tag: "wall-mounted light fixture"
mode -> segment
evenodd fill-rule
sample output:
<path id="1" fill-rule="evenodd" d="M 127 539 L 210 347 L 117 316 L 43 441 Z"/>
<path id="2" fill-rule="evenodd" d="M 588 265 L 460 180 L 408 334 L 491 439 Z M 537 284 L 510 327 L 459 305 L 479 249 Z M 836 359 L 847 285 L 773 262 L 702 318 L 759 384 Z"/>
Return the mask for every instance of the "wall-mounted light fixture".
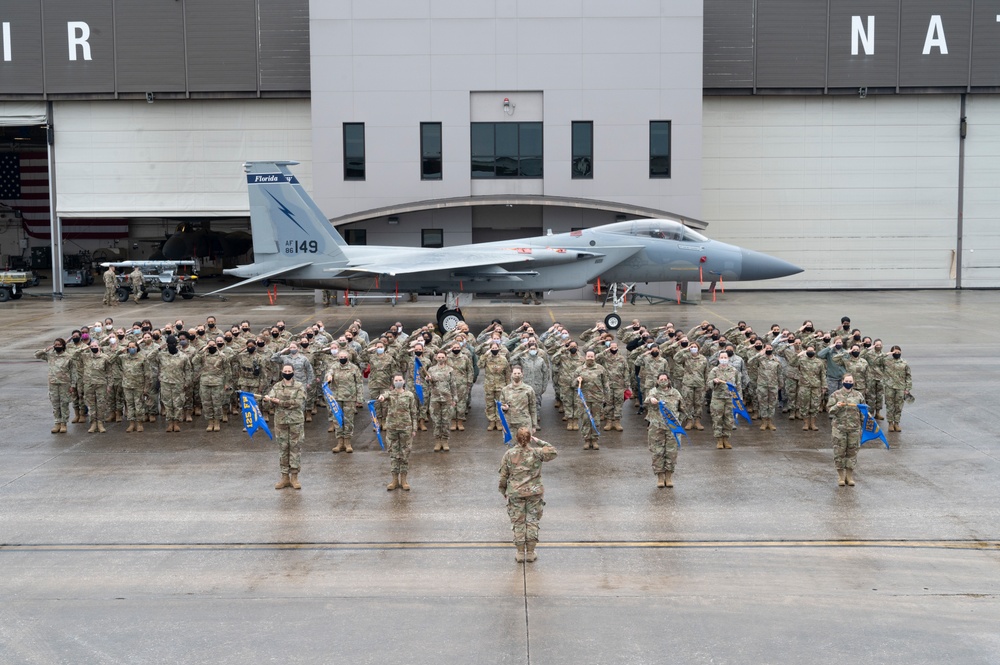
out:
<path id="1" fill-rule="evenodd" d="M 388 224 L 393 225 L 395 225 L 399 224 L 399 218 L 396 216 L 389 216 L 387 219 Z"/>

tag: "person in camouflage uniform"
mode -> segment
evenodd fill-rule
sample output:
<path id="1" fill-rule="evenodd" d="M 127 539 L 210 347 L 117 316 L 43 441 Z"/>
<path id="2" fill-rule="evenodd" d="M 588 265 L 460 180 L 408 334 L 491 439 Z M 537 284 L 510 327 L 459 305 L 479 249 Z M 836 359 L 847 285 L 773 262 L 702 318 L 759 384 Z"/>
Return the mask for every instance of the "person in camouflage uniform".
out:
<path id="1" fill-rule="evenodd" d="M 889 431 L 901 432 L 900 420 L 904 402 L 912 389 L 912 381 L 910 368 L 906 361 L 901 359 L 901 346 L 895 345 L 890 348 L 890 357 L 884 360 L 882 369 L 886 406 L 886 418 L 889 423 Z"/>
<path id="2" fill-rule="evenodd" d="M 85 415 L 86 407 L 84 399 L 83 383 L 81 374 L 83 353 L 89 353 L 89 335 L 87 340 L 83 340 L 82 330 L 72 330 L 71 338 L 66 347 L 66 354 L 71 357 L 76 368 L 76 377 L 75 390 L 70 391 L 72 404 L 75 414 L 72 423 L 85 423 L 87 419 Z"/>
<path id="3" fill-rule="evenodd" d="M 427 365 L 432 362 L 430 356 L 425 356 L 424 347 L 420 341 L 409 347 L 400 345 L 399 349 L 398 372 L 403 374 L 407 382 L 407 386 L 418 398 L 418 430 L 427 432 L 427 422 L 429 418 L 429 398 L 425 386 Z M 424 398 L 420 400 L 421 390 Z M 418 392 L 417 385 L 421 387 Z M 410 352 L 406 353 L 408 347 Z"/>
<path id="4" fill-rule="evenodd" d="M 542 463 L 554 459 L 558 453 L 553 446 L 532 436 L 528 428 L 520 428 L 516 434 L 516 444 L 504 454 L 499 470 L 499 491 L 507 499 L 507 509 L 511 524 L 516 551 L 515 560 L 519 562 L 533 562 L 538 558 L 534 550 L 538 540 L 539 523 L 543 513 L 544 501 L 544 489 L 541 476 Z M 531 442 L 537 443 L 539 447 L 529 446 Z"/>
<path id="5" fill-rule="evenodd" d="M 368 380 L 370 395 L 375 398 L 391 388 L 394 369 L 394 361 L 392 355 L 386 351 L 385 342 L 380 338 L 369 350 L 368 357 L 370 369 Z M 382 422 L 386 416 L 385 411 L 386 405 L 384 401 L 379 401 L 376 405 L 376 416 Z"/>
<path id="6" fill-rule="evenodd" d="M 139 304 L 143 291 L 143 274 L 138 266 L 135 266 L 129 277 L 130 284 L 134 303 Z"/>
<path id="7" fill-rule="evenodd" d="M 536 397 L 533 388 L 523 381 L 523 368 L 519 365 L 515 365 L 511 371 L 511 382 L 501 390 L 500 400 L 503 412 L 512 433 L 523 426 L 533 432 L 537 425 Z"/>
<path id="8" fill-rule="evenodd" d="M 778 400 L 778 395 L 782 382 L 782 365 L 774 356 L 774 350 L 770 344 L 766 344 L 760 352 L 749 359 L 748 366 L 756 375 L 756 400 L 759 415 L 762 421 L 760 429 L 772 431 L 776 430 L 773 419 Z"/>
<path id="9" fill-rule="evenodd" d="M 364 394 L 363 377 L 357 366 L 349 361 L 348 353 L 341 348 L 338 352 L 337 361 L 326 375 L 325 382 L 329 384 L 334 396 L 342 411 L 343 423 L 342 427 L 335 427 L 337 423 L 331 411 L 330 417 L 331 421 L 330 427 L 336 429 L 337 445 L 330 450 L 334 453 L 344 452 L 353 454 L 352 441 L 354 430 L 356 412 L 361 403 Z"/>
<path id="10" fill-rule="evenodd" d="M 843 376 L 843 387 L 830 395 L 827 404 L 828 410 L 833 417 L 831 436 L 835 465 L 837 470 L 839 486 L 854 486 L 853 471 L 856 467 L 862 426 L 859 404 L 864 404 L 864 395 L 854 388 L 854 379 L 849 373 Z"/>
<path id="11" fill-rule="evenodd" d="M 70 400 L 76 390 L 77 378 L 77 366 L 74 355 L 67 353 L 67 341 L 62 338 L 56 338 L 53 344 L 47 348 L 36 351 L 33 357 L 46 360 L 48 367 L 48 392 L 53 411 L 54 425 L 50 433 L 66 433 L 70 415 Z"/>
<path id="12" fill-rule="evenodd" d="M 188 355 L 179 350 L 179 341 L 172 335 L 167 337 L 166 348 L 166 353 L 162 352 L 158 354 L 159 379 L 161 398 L 165 411 L 165 418 L 167 422 L 166 432 L 180 432 L 180 421 L 184 417 L 185 391 L 186 386 L 190 384 L 193 371 L 191 361 Z"/>
<path id="13" fill-rule="evenodd" d="M 733 414 L 731 390 L 727 384 L 738 386 L 737 370 L 731 365 L 727 352 L 720 352 L 718 358 L 718 365 L 710 370 L 707 377 L 707 383 L 712 392 L 710 408 L 714 436 L 717 442 L 717 449 L 731 449 L 730 434 L 735 427 Z"/>
<path id="14" fill-rule="evenodd" d="M 144 407 L 144 417 L 148 422 L 155 423 L 160 413 L 160 385 L 157 379 L 159 372 L 159 353 L 162 336 L 158 330 L 143 335 L 143 340 L 139 348 L 139 354 L 143 356 L 149 378 L 148 392 Z M 155 340 L 152 333 L 156 335 Z"/>
<path id="15" fill-rule="evenodd" d="M 528 343 L 526 352 L 518 356 L 518 361 L 522 369 L 523 381 L 533 389 L 536 401 L 535 408 L 535 431 L 540 430 L 540 420 L 539 415 L 541 408 L 541 396 L 545 391 L 552 377 L 550 363 L 544 351 L 538 349 L 537 341 L 532 340 Z"/>
<path id="16" fill-rule="evenodd" d="M 387 486 L 387 491 L 392 491 L 400 487 L 407 492 L 411 489 L 407 481 L 409 461 L 413 438 L 417 430 L 418 412 L 416 395 L 404 388 L 406 384 L 402 374 L 396 374 L 392 379 L 393 389 L 379 395 L 376 400 L 384 406 L 385 417 L 379 420 L 390 458 L 391 481 Z"/>
<path id="17" fill-rule="evenodd" d="M 576 392 L 578 371 L 584 364 L 584 360 L 579 353 L 578 342 L 570 340 L 568 344 L 557 351 L 553 357 L 553 364 L 558 357 L 559 377 L 558 375 L 559 396 L 563 411 L 563 420 L 567 422 L 566 430 L 579 430 L 578 418 L 584 414 Z"/>
<path id="18" fill-rule="evenodd" d="M 204 418 L 209 422 L 205 431 L 214 432 L 221 431 L 221 420 L 227 404 L 225 398 L 225 391 L 232 382 L 230 371 L 230 363 L 227 357 L 219 351 L 216 341 L 213 339 L 208 341 L 204 349 L 196 353 L 193 362 L 193 370 L 199 376 L 200 392 L 203 407 L 202 411 Z"/>
<path id="19" fill-rule="evenodd" d="M 150 373 L 146 361 L 147 356 L 140 352 L 138 343 L 132 340 L 119 353 L 122 375 L 122 386 L 125 405 L 125 414 L 128 425 L 125 433 L 143 432 L 142 422 L 145 418 L 145 400 L 148 395 L 150 380 Z"/>
<path id="20" fill-rule="evenodd" d="M 430 391 L 430 396 L 425 395 L 425 400 L 429 401 L 429 414 L 433 429 L 435 440 L 434 452 L 449 451 L 449 427 L 454 421 L 454 415 L 458 394 L 455 372 L 449 364 L 444 351 L 438 351 L 434 357 L 434 364 L 426 370 L 425 383 Z"/>
<path id="21" fill-rule="evenodd" d="M 693 423 L 694 429 L 704 430 L 701 420 L 706 383 L 707 365 L 707 359 L 699 353 L 699 346 L 693 342 L 686 349 L 682 348 L 675 356 L 675 367 L 679 367 L 682 373 L 681 387 L 680 391 L 682 395 L 681 410 L 684 429 L 690 429 Z"/>
<path id="22" fill-rule="evenodd" d="M 678 442 L 660 411 L 659 405 L 662 401 L 675 418 L 679 418 L 681 397 L 681 393 L 670 385 L 669 375 L 664 372 L 657 377 L 657 382 L 645 398 L 647 406 L 646 417 L 648 424 L 648 432 L 647 437 L 649 450 L 652 455 L 653 472 L 657 475 L 657 488 L 673 487 L 672 478 L 675 468 L 678 451 Z"/>
<path id="23" fill-rule="evenodd" d="M 799 409 L 799 380 L 800 376 L 797 364 L 796 358 L 801 351 L 801 340 L 797 338 L 781 336 L 772 343 L 775 349 L 780 361 L 784 361 L 783 367 L 785 374 L 783 389 L 783 395 L 785 402 L 784 412 L 790 413 L 788 420 L 802 419 Z"/>
<path id="24" fill-rule="evenodd" d="M 809 345 L 804 352 L 791 356 L 790 363 L 797 368 L 799 373 L 798 400 L 798 410 L 804 421 L 803 430 L 819 431 L 816 422 L 816 417 L 821 407 L 821 399 L 823 390 L 826 386 L 826 362 L 817 357 L 813 346 Z"/>
<path id="25" fill-rule="evenodd" d="M 851 374 L 854 380 L 854 389 L 867 398 L 869 380 L 871 372 L 867 360 L 861 357 L 861 348 L 859 344 L 855 344 L 850 347 L 849 352 L 836 355 L 833 361 L 844 368 L 845 374 Z"/>
<path id="26" fill-rule="evenodd" d="M 599 450 L 599 433 L 596 428 L 600 426 L 600 417 L 605 405 L 609 400 L 609 389 L 607 373 L 596 361 L 594 351 L 588 351 L 585 356 L 584 364 L 578 371 L 574 381 L 576 387 L 580 389 L 591 412 L 589 416 L 581 403 L 578 429 L 582 432 L 584 443 L 584 449 Z"/>
<path id="27" fill-rule="evenodd" d="M 236 390 L 240 392 L 247 392 L 253 394 L 261 394 L 265 391 L 266 381 L 266 359 L 260 352 L 262 348 L 257 347 L 257 340 L 251 337 L 246 340 L 244 350 L 236 354 L 233 361 L 233 369 L 235 378 Z"/>
<path id="28" fill-rule="evenodd" d="M 886 357 L 882 352 L 882 340 L 873 340 L 866 336 L 861 344 L 863 348 L 861 357 L 868 362 L 870 372 L 866 397 L 867 402 L 871 409 L 873 416 L 876 420 L 884 420 L 881 412 L 884 402 L 884 394 L 883 371 Z"/>
<path id="29" fill-rule="evenodd" d="M 105 288 L 103 303 L 106 306 L 118 306 L 117 289 L 117 275 L 114 267 L 109 266 L 103 274 L 103 280 Z"/>
<path id="30" fill-rule="evenodd" d="M 497 415 L 495 402 L 500 399 L 502 389 L 510 381 L 511 368 L 507 359 L 500 351 L 501 345 L 494 341 L 490 346 L 489 351 L 480 358 L 480 365 L 483 369 L 484 375 L 485 413 L 489 423 L 486 431 L 502 429 Z"/>
<path id="31" fill-rule="evenodd" d="M 316 378 L 309 356 L 301 352 L 296 342 L 291 342 L 284 348 L 272 354 L 271 361 L 279 367 L 286 365 L 291 365 L 295 374 L 295 379 L 307 390 L 315 382 Z M 303 407 L 310 412 L 304 415 L 306 421 L 311 422 L 312 416 L 312 405 L 307 403 Z M 284 323 L 279 321 L 278 330 L 284 331 Z"/>
<path id="32" fill-rule="evenodd" d="M 304 426 L 306 402 L 307 397 L 305 388 L 301 382 L 295 380 L 295 369 L 293 365 L 285 363 L 281 369 L 281 380 L 263 397 L 263 401 L 270 403 L 275 406 L 272 433 L 279 448 L 279 462 L 281 477 L 275 485 L 276 490 L 291 487 L 297 490 L 302 489 L 298 479 L 301 462 L 301 446 L 304 439 Z"/>
<path id="33" fill-rule="evenodd" d="M 626 357 L 620 354 L 617 341 L 612 341 L 606 352 L 600 354 L 596 361 L 607 371 L 608 381 L 609 397 L 605 413 L 606 422 L 604 428 L 605 432 L 614 429 L 614 431 L 623 431 L 621 423 L 623 403 L 625 399 L 624 394 L 630 383 L 628 374 L 629 370 L 629 365 Z"/>
<path id="34" fill-rule="evenodd" d="M 448 358 L 448 363 L 454 371 L 456 394 L 455 418 L 450 429 L 453 430 L 464 431 L 468 412 L 469 396 L 474 379 L 474 369 L 471 354 L 463 352 L 461 344 L 453 341 L 450 345 L 450 354 Z"/>
<path id="35" fill-rule="evenodd" d="M 89 353 L 85 355 L 81 354 L 79 360 L 80 366 L 79 370 L 84 388 L 84 396 L 89 418 L 91 425 L 87 433 L 106 433 L 104 423 L 107 412 L 107 402 L 111 389 L 109 365 L 110 357 L 102 352 L 97 341 L 91 340 Z"/>

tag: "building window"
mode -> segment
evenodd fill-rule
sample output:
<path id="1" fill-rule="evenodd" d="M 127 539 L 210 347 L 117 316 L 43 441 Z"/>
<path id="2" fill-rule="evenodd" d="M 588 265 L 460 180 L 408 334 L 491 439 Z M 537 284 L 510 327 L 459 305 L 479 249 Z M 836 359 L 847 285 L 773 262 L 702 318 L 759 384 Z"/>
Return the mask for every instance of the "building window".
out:
<path id="1" fill-rule="evenodd" d="M 671 121 L 650 121 L 650 143 L 649 178 L 670 178 L 670 153 Z"/>
<path id="2" fill-rule="evenodd" d="M 344 180 L 365 180 L 365 130 L 364 123 L 343 123 L 344 173 Z"/>
<path id="3" fill-rule="evenodd" d="M 442 180 L 442 127 L 441 123 L 426 122 L 420 124 L 421 160 L 421 180 Z"/>
<path id="4" fill-rule="evenodd" d="M 471 178 L 543 178 L 543 131 L 541 122 L 526 122 L 524 123 L 471 123 Z"/>
<path id="5" fill-rule="evenodd" d="M 577 121 L 572 123 L 572 179 L 593 179 L 593 121 Z"/>
<path id="6" fill-rule="evenodd" d="M 366 229 L 345 229 L 344 234 L 344 240 L 349 245 L 367 245 Z"/>
<path id="7" fill-rule="evenodd" d="M 441 248 L 444 246 L 443 241 L 443 229 L 422 229 L 421 234 L 421 247 L 428 248 Z"/>

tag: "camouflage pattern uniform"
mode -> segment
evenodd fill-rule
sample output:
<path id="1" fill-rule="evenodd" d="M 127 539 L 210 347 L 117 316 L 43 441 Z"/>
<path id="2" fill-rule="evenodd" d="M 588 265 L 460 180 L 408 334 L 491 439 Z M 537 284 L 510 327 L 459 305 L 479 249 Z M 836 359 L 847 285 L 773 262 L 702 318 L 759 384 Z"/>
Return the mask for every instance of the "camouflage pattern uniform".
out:
<path id="1" fill-rule="evenodd" d="M 158 354 L 159 379 L 162 402 L 165 410 L 166 421 L 178 422 L 184 418 L 185 394 L 185 387 L 190 384 L 193 370 L 190 358 L 178 350 L 177 354 L 172 354 L 165 350 Z"/>
<path id="2" fill-rule="evenodd" d="M 773 355 L 769 356 L 762 352 L 750 358 L 748 365 L 756 374 L 756 397 L 757 407 L 760 418 L 771 421 L 774 415 L 778 401 L 778 393 L 782 383 L 782 365 Z"/>
<path id="3" fill-rule="evenodd" d="M 274 422 L 270 429 L 279 448 L 279 466 L 282 474 L 298 474 L 300 469 L 301 453 L 301 446 L 304 439 L 304 410 L 306 406 L 306 389 L 300 381 L 293 380 L 290 386 L 281 381 L 274 385 L 266 396 L 278 401 L 274 413 Z"/>
<path id="4" fill-rule="evenodd" d="M 107 399 L 109 394 L 110 380 L 109 366 L 111 357 L 102 353 L 96 354 L 88 350 L 85 355 L 81 354 L 80 362 L 82 367 L 81 376 L 84 388 L 84 398 L 88 412 L 89 422 L 93 425 L 100 422 L 103 427 L 103 421 L 107 416 L 108 410 Z"/>
<path id="5" fill-rule="evenodd" d="M 455 372 L 456 400 L 455 418 L 460 429 L 464 429 L 464 423 L 467 419 L 468 413 L 469 397 L 474 380 L 474 369 L 471 354 L 461 349 L 458 354 L 448 352 L 448 363 Z"/>
<path id="6" fill-rule="evenodd" d="M 828 410 L 833 416 L 832 431 L 832 442 L 835 465 L 838 470 L 855 468 L 859 449 L 862 423 L 858 404 L 864 404 L 864 397 L 862 393 L 853 389 L 840 388 L 829 397 L 827 404 Z M 845 402 L 847 406 L 838 406 L 837 402 Z"/>
<path id="7" fill-rule="evenodd" d="M 455 373 L 446 360 L 441 363 L 436 362 L 426 370 L 426 377 L 425 382 L 430 390 L 429 400 L 425 394 L 425 401 L 429 402 L 429 414 L 433 427 L 434 436 L 436 440 L 449 440 L 449 428 L 454 418 L 455 407 L 458 395 Z"/>
<path id="8" fill-rule="evenodd" d="M 690 427 L 692 423 L 697 423 L 696 429 L 704 429 L 699 427 L 703 408 L 707 360 L 704 356 L 690 352 L 691 347 L 684 348 L 675 355 L 675 364 L 681 368 L 682 374 L 680 391 L 682 396 L 681 413 L 685 428 Z"/>
<path id="9" fill-rule="evenodd" d="M 622 416 L 622 408 L 624 401 L 624 391 L 629 387 L 628 364 L 627 359 L 620 350 L 614 355 L 609 351 L 600 355 L 597 360 L 606 371 L 608 377 L 609 397 L 604 416 L 608 421 L 605 427 L 606 431 L 613 428 L 620 431 L 620 423 Z"/>
<path id="10" fill-rule="evenodd" d="M 843 375 L 852 375 L 854 380 L 854 389 L 862 394 L 865 398 L 865 404 L 871 404 L 867 401 L 871 375 L 868 363 L 865 359 L 860 357 L 860 351 L 858 357 L 853 357 L 849 352 L 837 355 L 833 360 L 844 369 Z"/>
<path id="11" fill-rule="evenodd" d="M 790 412 L 789 421 L 800 417 L 799 408 L 799 381 L 800 375 L 796 360 L 798 352 L 793 344 L 782 344 L 774 351 L 785 361 L 784 370 L 785 368 L 783 391 L 785 406 L 784 412 Z"/>
<path id="12" fill-rule="evenodd" d="M 803 419 L 814 419 L 821 408 L 821 397 L 826 384 L 826 362 L 818 357 L 809 358 L 805 355 L 795 355 L 792 360 L 792 364 L 799 370 L 798 403 L 798 409 Z"/>
<path id="13" fill-rule="evenodd" d="M 225 387 L 232 382 L 229 359 L 217 349 L 215 353 L 210 353 L 207 348 L 196 354 L 193 360 L 193 369 L 199 376 L 199 383 L 203 417 L 209 422 L 210 426 L 221 420 L 228 403 L 225 398 Z"/>
<path id="14" fill-rule="evenodd" d="M 593 417 L 593 425 L 582 404 L 580 406 L 579 425 L 585 444 L 584 448 L 599 449 L 598 443 L 599 433 L 595 427 L 600 427 L 600 417 L 606 404 L 609 400 L 609 390 L 607 372 L 594 361 L 585 361 L 584 365 L 579 370 L 573 382 L 574 392 L 577 385 L 577 378 L 582 378 L 581 390 Z"/>
<path id="15" fill-rule="evenodd" d="M 315 375 L 309 356 L 300 350 L 294 354 L 290 353 L 282 355 L 276 352 L 271 357 L 272 362 L 276 367 L 278 377 L 280 377 L 280 370 L 285 364 L 293 366 L 294 376 L 294 380 L 302 384 L 303 388 L 307 390 L 315 383 Z M 312 405 L 305 401 L 304 408 L 312 409 Z"/>
<path id="16" fill-rule="evenodd" d="M 115 269 L 109 266 L 107 270 L 103 274 L 103 278 L 105 289 L 103 305 L 108 306 L 118 306 L 117 289 L 117 278 Z"/>
<path id="17" fill-rule="evenodd" d="M 707 377 L 707 384 L 711 391 L 712 395 L 710 407 L 714 436 L 717 440 L 724 439 L 723 445 L 727 444 L 730 433 L 734 428 L 734 422 L 732 406 L 732 396 L 727 384 L 737 385 L 737 370 L 731 365 L 718 365 L 710 370 Z"/>
<path id="18" fill-rule="evenodd" d="M 652 466 L 654 474 L 672 474 L 675 468 L 678 451 L 678 443 L 664 419 L 657 403 L 662 401 L 676 418 L 680 418 L 680 411 L 681 393 L 672 387 L 662 387 L 657 385 L 645 396 L 647 403 L 646 419 L 648 423 L 648 448 L 652 456 Z"/>
<path id="19" fill-rule="evenodd" d="M 511 367 L 506 357 L 501 353 L 495 356 L 488 350 L 481 358 L 480 364 L 484 372 L 485 413 L 490 425 L 487 429 L 501 429 L 496 411 L 495 401 L 500 399 L 502 389 L 510 381 Z"/>
<path id="20" fill-rule="evenodd" d="M 150 375 L 146 360 L 147 356 L 138 350 L 135 354 L 129 354 L 127 348 L 119 352 L 122 371 L 122 385 L 125 404 L 125 415 L 127 420 L 134 425 L 144 420 L 146 407 L 144 400 L 148 394 L 150 383 Z"/>
<path id="21" fill-rule="evenodd" d="M 507 498 L 507 508 L 513 531 L 513 542 L 521 549 L 529 543 L 533 546 L 538 540 L 539 523 L 543 513 L 544 499 L 544 489 L 541 478 L 541 464 L 556 458 L 557 450 L 546 442 L 538 440 L 539 447 L 516 445 L 505 453 L 499 469 L 499 491 Z"/>
<path id="22" fill-rule="evenodd" d="M 255 346 L 255 350 L 252 354 L 245 349 L 235 355 L 233 365 L 237 390 L 254 394 L 262 394 L 266 385 L 266 378 L 265 357 L 258 353 Z"/>
<path id="23" fill-rule="evenodd" d="M 82 353 L 90 353 L 89 344 L 82 342 L 75 342 L 67 340 L 67 348 L 65 353 L 71 357 L 76 368 L 76 375 L 75 391 L 71 396 L 71 401 L 76 413 L 76 417 L 73 422 L 87 422 L 84 415 L 86 408 L 84 397 L 84 393 L 82 373 Z"/>
<path id="24" fill-rule="evenodd" d="M 383 393 L 381 402 L 385 407 L 386 416 L 380 419 L 380 423 L 389 455 L 392 475 L 404 474 L 408 473 L 408 462 L 412 446 L 413 436 L 417 428 L 418 412 L 416 396 L 410 391 L 405 389 L 398 391 L 394 390 Z"/>
<path id="25" fill-rule="evenodd" d="M 355 427 L 355 418 L 358 404 L 363 400 L 364 392 L 363 377 L 358 367 L 350 362 L 342 364 L 337 361 L 331 368 L 327 376 L 332 392 L 342 411 L 343 421 L 343 427 L 336 427 L 338 443 L 345 450 L 350 447 Z M 331 411 L 330 418 L 331 426 L 336 425 L 336 421 Z"/>
<path id="26" fill-rule="evenodd" d="M 77 381 L 77 365 L 75 361 L 75 357 L 66 350 L 61 353 L 51 350 L 42 349 L 35 352 L 34 357 L 46 360 L 48 367 L 48 392 L 53 411 L 53 418 L 55 423 L 63 426 L 69 421 L 70 415 L 71 388 L 75 388 Z"/>
<path id="27" fill-rule="evenodd" d="M 883 379 L 886 407 L 886 419 L 890 424 L 890 431 L 901 431 L 899 425 L 905 397 L 912 388 L 912 379 L 909 365 L 902 358 L 896 359 L 891 356 L 885 358 L 883 366 Z"/>
<path id="28" fill-rule="evenodd" d="M 883 419 L 880 413 L 883 406 L 884 398 L 883 367 L 886 356 L 872 346 L 862 350 L 862 358 L 868 362 L 869 372 L 866 399 L 874 417 L 879 420 Z"/>
<path id="29" fill-rule="evenodd" d="M 563 409 L 563 420 L 568 421 L 567 429 L 579 429 L 578 420 L 581 414 L 585 416 L 577 395 L 577 385 L 576 378 L 579 374 L 580 368 L 584 365 L 584 361 L 579 352 L 575 354 L 564 348 L 557 352 L 560 358 L 558 382 L 561 402 Z"/>
<path id="30" fill-rule="evenodd" d="M 136 304 L 139 304 L 142 294 L 143 280 L 143 274 L 137 265 L 129 276 L 129 280 L 131 285 L 133 300 Z"/>
<path id="31" fill-rule="evenodd" d="M 537 427 L 537 409 L 536 396 L 533 388 L 522 379 L 520 383 L 510 383 L 501 390 L 500 403 L 508 408 L 503 412 L 512 435 L 521 427 L 526 427 L 533 432 Z"/>
<path id="32" fill-rule="evenodd" d="M 379 354 L 373 350 L 368 354 L 370 370 L 368 378 L 369 395 L 375 398 L 391 388 L 393 372 L 393 357 L 387 352 Z M 384 420 L 386 405 L 384 401 L 376 403 L 376 414 L 380 422 Z"/>
<path id="33" fill-rule="evenodd" d="M 537 354 L 533 356 L 528 352 L 518 357 L 518 361 L 522 369 L 524 383 L 532 387 L 536 401 L 535 408 L 536 414 L 535 425 L 538 425 L 537 414 L 541 407 L 541 399 L 551 379 L 551 367 L 544 350 L 538 349 Z"/>

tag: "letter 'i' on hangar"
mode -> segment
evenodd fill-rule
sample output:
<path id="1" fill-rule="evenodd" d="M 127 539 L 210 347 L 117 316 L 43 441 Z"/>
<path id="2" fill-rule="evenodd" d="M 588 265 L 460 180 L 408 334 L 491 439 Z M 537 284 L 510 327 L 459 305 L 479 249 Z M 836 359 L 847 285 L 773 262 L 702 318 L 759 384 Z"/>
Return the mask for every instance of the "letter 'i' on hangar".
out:
<path id="1" fill-rule="evenodd" d="M 251 260 L 250 243 L 223 240 L 250 231 L 243 161 L 296 160 L 296 175 L 349 244 L 439 247 L 564 232 L 630 219 L 680 216 L 719 240 L 775 255 L 805 269 L 766 288 L 959 288 L 1000 287 L 1000 5 L 983 0 L 695 1 L 679 3 L 556 3 L 420 0 L 322 2 L 242 0 L 143 2 L 136 0 L 20 0 L 0 3 L 0 259 L 4 265 L 46 269 L 87 256 L 102 260 L 157 259 L 168 236 L 190 232 L 180 251 L 219 271 Z M 62 271 L 55 270 L 52 290 L 62 293 Z M 672 284 L 651 285 L 643 290 L 672 292 Z"/>

